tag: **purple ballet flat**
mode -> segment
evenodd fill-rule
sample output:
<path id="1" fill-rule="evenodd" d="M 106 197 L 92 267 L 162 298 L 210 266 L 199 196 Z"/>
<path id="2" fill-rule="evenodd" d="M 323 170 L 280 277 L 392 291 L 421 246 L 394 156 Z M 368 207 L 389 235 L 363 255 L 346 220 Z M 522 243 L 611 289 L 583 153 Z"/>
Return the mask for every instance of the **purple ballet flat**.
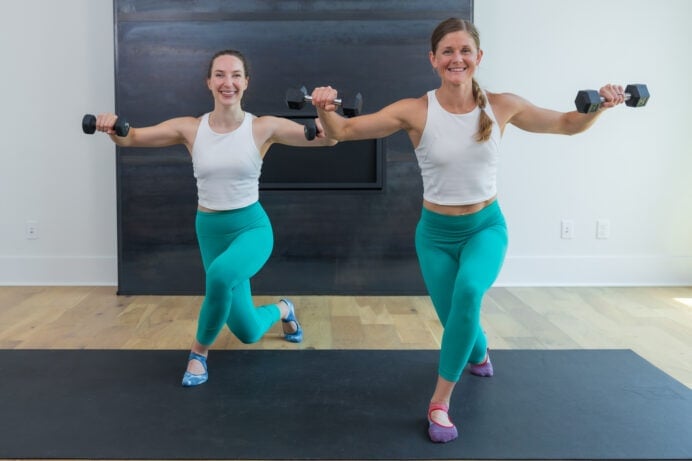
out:
<path id="1" fill-rule="evenodd" d="M 493 376 L 494 372 L 492 364 L 490 360 L 489 353 L 488 353 L 485 360 L 480 364 L 474 364 L 470 363 L 468 367 L 471 374 L 478 376 L 485 377 L 489 377 Z"/>
<path id="2" fill-rule="evenodd" d="M 458 432 L 456 427 L 453 423 L 451 426 L 444 426 L 433 421 L 431 417 L 433 411 L 440 410 L 446 413 L 448 412 L 448 406 L 440 403 L 431 403 L 428 410 L 428 420 L 429 424 L 428 433 L 431 441 L 438 443 L 446 443 L 458 438 Z"/>

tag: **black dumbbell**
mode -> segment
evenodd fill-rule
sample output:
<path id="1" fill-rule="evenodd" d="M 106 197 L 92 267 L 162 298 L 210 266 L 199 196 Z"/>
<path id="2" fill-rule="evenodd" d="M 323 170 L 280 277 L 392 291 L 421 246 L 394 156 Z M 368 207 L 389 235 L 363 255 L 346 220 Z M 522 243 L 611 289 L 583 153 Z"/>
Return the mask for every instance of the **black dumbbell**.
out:
<path id="1" fill-rule="evenodd" d="M 308 140 L 312 140 L 316 137 L 317 131 L 316 123 L 315 123 L 314 119 L 308 119 L 305 124 L 304 129 L 305 138 Z"/>
<path id="2" fill-rule="evenodd" d="M 362 107 L 363 99 L 361 94 L 357 93 L 353 98 L 346 100 L 342 98 L 336 98 L 333 102 L 335 105 L 340 106 L 344 115 L 348 117 L 353 117 L 359 115 L 362 111 Z M 285 99 L 289 108 L 299 110 L 303 108 L 306 102 L 312 102 L 312 97 L 307 94 L 307 89 L 304 87 L 298 89 L 291 88 L 286 91 Z"/>
<path id="3" fill-rule="evenodd" d="M 601 105 L 605 100 L 596 90 L 580 90 L 575 100 L 575 104 L 578 112 L 585 113 L 595 112 L 600 109 Z M 625 90 L 624 96 L 626 105 L 632 107 L 640 107 L 645 106 L 649 99 L 650 95 L 646 84 L 628 84 Z"/>
<path id="4" fill-rule="evenodd" d="M 113 128 L 117 135 L 121 137 L 125 137 L 128 135 L 130 127 L 129 123 L 126 119 L 122 117 L 118 117 L 113 127 Z M 96 117 L 91 114 L 87 114 L 83 116 L 82 125 L 82 129 L 85 134 L 93 134 L 96 130 Z"/>

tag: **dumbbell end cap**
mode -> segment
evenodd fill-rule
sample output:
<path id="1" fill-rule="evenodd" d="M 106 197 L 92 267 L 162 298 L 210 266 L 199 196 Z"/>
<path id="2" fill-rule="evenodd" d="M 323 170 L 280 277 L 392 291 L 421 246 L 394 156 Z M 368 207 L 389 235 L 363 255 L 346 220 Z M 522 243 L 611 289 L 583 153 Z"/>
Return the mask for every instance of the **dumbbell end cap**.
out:
<path id="1" fill-rule="evenodd" d="M 354 117 L 360 115 L 362 112 L 363 98 L 361 93 L 357 93 L 351 100 L 350 98 L 350 103 L 344 103 L 342 99 L 342 110 L 343 114 L 347 117 Z"/>
<path id="2" fill-rule="evenodd" d="M 91 114 L 85 114 L 82 120 L 82 129 L 85 134 L 91 134 L 95 133 L 96 127 L 96 117 Z"/>
<path id="3" fill-rule="evenodd" d="M 316 126 L 313 121 L 309 122 L 304 127 L 304 133 L 305 137 L 307 140 L 311 140 L 315 139 L 317 132 Z"/>
<path id="4" fill-rule="evenodd" d="M 629 84 L 624 91 L 630 95 L 629 99 L 625 103 L 626 105 L 632 107 L 641 107 L 647 104 L 650 95 L 647 86 L 644 84 Z"/>
<path id="5" fill-rule="evenodd" d="M 114 127 L 115 132 L 116 130 L 116 135 L 117 135 L 121 137 L 126 137 L 128 134 L 130 129 L 130 125 L 128 121 L 126 119 L 122 118 L 118 118 Z"/>
<path id="6" fill-rule="evenodd" d="M 285 98 L 287 106 L 291 109 L 298 110 L 302 109 L 305 104 L 305 100 L 306 90 L 304 86 L 300 89 L 291 88 L 286 91 Z"/>
<path id="7" fill-rule="evenodd" d="M 598 91 L 594 90 L 580 90 L 575 99 L 575 105 L 578 112 L 583 113 L 589 113 L 598 111 L 602 103 Z"/>

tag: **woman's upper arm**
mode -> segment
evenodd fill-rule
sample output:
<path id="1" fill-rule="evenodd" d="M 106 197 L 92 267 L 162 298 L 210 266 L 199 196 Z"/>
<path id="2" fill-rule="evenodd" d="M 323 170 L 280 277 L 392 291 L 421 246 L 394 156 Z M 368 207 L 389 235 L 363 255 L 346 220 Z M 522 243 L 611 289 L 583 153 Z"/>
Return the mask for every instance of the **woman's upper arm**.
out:
<path id="1" fill-rule="evenodd" d="M 393 103 L 374 113 L 354 117 L 346 119 L 342 127 L 343 139 L 355 140 L 360 139 L 373 139 L 386 137 L 400 130 L 409 130 L 414 123 L 412 117 L 421 113 L 420 100 L 416 99 L 404 99 Z"/>
<path id="2" fill-rule="evenodd" d="M 192 145 L 199 121 L 195 118 L 191 117 L 181 117 L 167 120 L 156 125 L 145 127 L 131 129 L 132 134 L 129 140 L 126 137 L 127 146 L 138 147 L 163 147 L 178 144 Z"/>
<path id="3" fill-rule="evenodd" d="M 305 138 L 305 126 L 286 118 L 271 116 L 263 116 L 257 118 L 253 124 L 255 140 L 258 146 L 270 145 L 274 143 L 278 143 L 292 146 L 307 147 L 330 146 L 335 144 L 335 141 L 324 137 L 315 137 L 312 141 Z"/>
<path id="4" fill-rule="evenodd" d="M 533 104 L 527 100 L 512 93 L 494 94 L 492 105 L 498 107 L 498 117 L 505 121 L 502 124 L 509 123 L 525 131 L 537 133 L 547 133 L 562 134 L 566 133 L 565 128 L 565 113 L 540 107 Z"/>

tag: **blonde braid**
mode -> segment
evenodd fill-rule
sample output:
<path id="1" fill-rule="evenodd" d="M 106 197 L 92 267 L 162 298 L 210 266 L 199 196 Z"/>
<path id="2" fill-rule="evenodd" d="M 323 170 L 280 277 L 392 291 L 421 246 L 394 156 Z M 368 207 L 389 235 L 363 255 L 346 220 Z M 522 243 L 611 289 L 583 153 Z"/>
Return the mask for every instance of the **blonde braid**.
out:
<path id="1" fill-rule="evenodd" d="M 481 111 L 479 122 L 479 127 L 475 137 L 477 142 L 484 142 L 490 139 L 493 123 L 492 119 L 487 114 L 485 110 L 487 102 L 486 98 L 477 81 L 474 78 L 472 81 L 473 85 L 472 87 L 473 95 L 477 105 Z"/>

